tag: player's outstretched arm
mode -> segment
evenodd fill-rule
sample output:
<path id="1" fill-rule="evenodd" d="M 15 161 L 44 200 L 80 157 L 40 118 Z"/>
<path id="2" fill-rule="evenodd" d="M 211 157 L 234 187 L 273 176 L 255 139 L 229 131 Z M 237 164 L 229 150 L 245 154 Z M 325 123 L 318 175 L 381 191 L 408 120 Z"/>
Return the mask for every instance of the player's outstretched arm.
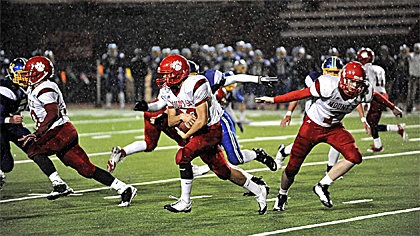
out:
<path id="1" fill-rule="evenodd" d="M 285 103 L 289 102 L 296 101 L 306 98 L 311 97 L 312 95 L 310 91 L 310 88 L 305 88 L 307 89 L 297 90 L 293 91 L 286 94 L 274 97 L 269 97 L 263 96 L 265 97 L 259 97 L 255 99 L 257 103 Z"/>
<path id="2" fill-rule="evenodd" d="M 385 104 L 386 106 L 392 110 L 394 115 L 398 118 L 399 117 L 397 116 L 402 117 L 402 110 L 396 106 L 391 102 L 384 96 L 381 94 L 377 92 L 374 92 L 374 99 L 381 103 Z"/>

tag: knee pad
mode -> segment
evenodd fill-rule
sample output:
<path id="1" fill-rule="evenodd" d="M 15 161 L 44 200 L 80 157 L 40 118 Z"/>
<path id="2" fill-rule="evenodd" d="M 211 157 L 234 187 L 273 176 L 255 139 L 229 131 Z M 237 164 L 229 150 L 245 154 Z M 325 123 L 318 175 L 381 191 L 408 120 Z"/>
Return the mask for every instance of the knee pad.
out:
<path id="1" fill-rule="evenodd" d="M 362 161 L 362 155 L 360 151 L 357 147 L 354 147 L 348 152 L 344 155 L 343 153 L 344 158 L 348 161 L 355 164 L 360 164 Z"/>

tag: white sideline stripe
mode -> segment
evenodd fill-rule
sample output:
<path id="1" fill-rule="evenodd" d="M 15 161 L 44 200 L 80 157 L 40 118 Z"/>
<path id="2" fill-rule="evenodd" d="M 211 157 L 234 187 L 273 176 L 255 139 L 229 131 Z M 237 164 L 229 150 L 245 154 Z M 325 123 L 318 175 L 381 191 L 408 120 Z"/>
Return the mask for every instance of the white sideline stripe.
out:
<path id="1" fill-rule="evenodd" d="M 107 139 L 111 138 L 111 135 L 102 135 L 100 136 L 93 136 L 90 138 L 95 139 Z"/>
<path id="2" fill-rule="evenodd" d="M 420 150 L 416 151 L 414 151 L 401 153 L 387 154 L 375 155 L 362 158 L 365 160 L 368 159 L 374 159 L 386 157 L 394 157 L 406 155 L 411 155 L 420 154 Z M 148 185 L 164 183 L 172 182 L 176 181 L 180 181 L 180 178 L 170 178 L 172 179 L 158 180 L 155 181 L 136 183 L 130 185 L 137 186 Z M 38 196 L 33 196 L 29 197 L 25 197 L 12 199 L 0 200 L 0 203 L 14 202 L 19 201 L 32 199 L 41 198 Z M 74 191 L 74 193 L 94 192 L 95 191 L 108 190 L 111 188 L 109 187 L 99 187 L 101 188 L 86 189 L 84 190 Z M 303 163 L 302 167 L 304 166 L 323 165 L 328 163 L 328 161 L 324 161 L 320 162 L 317 162 Z M 269 170 L 268 166 L 267 168 L 259 168 L 257 169 L 245 170 L 249 173 L 264 171 L 265 171 Z M 206 175 L 194 177 L 197 178 L 205 178 L 214 177 L 217 175 L 213 174 L 206 174 Z M 286 166 L 281 167 L 284 169 L 285 167 Z M 32 162 L 31 160 L 28 161 Z"/>
<path id="3" fill-rule="evenodd" d="M 359 203 L 370 202 L 374 200 L 372 199 L 363 199 L 359 200 L 356 200 L 344 202 L 341 203 L 345 204 L 355 204 Z"/>
<path id="4" fill-rule="evenodd" d="M 327 222 L 316 224 L 301 226 L 289 228 L 268 232 L 250 235 L 253 236 L 263 236 L 277 234 L 289 232 L 296 231 L 304 229 L 308 229 L 325 226 L 338 224 L 345 223 L 362 220 L 368 219 L 385 216 L 399 214 L 412 212 L 420 210 L 420 207 L 416 207 L 418 208 L 413 208 L 407 209 L 380 213 L 362 216 L 355 217 L 346 219 Z"/>

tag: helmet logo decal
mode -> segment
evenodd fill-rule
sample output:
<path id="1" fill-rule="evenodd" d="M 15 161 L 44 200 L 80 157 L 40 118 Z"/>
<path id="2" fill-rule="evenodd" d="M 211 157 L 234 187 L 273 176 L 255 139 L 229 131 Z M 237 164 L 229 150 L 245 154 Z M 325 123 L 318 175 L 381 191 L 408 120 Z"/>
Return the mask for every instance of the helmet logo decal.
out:
<path id="1" fill-rule="evenodd" d="M 44 71 L 45 67 L 45 65 L 41 62 L 37 62 L 34 67 L 35 67 L 36 70 L 40 72 Z"/>
<path id="2" fill-rule="evenodd" d="M 182 68 L 182 62 L 178 60 L 175 61 L 171 63 L 171 68 L 172 68 L 176 71 L 180 71 Z"/>

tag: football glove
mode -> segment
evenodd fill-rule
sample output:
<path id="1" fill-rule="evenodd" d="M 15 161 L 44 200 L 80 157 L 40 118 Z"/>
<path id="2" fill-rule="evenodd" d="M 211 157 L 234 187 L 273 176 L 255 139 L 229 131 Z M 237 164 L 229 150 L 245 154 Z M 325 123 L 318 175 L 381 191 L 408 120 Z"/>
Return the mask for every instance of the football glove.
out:
<path id="1" fill-rule="evenodd" d="M 148 111 L 148 103 L 146 101 L 142 100 L 140 101 L 136 101 L 135 105 L 133 109 L 135 111 Z"/>

